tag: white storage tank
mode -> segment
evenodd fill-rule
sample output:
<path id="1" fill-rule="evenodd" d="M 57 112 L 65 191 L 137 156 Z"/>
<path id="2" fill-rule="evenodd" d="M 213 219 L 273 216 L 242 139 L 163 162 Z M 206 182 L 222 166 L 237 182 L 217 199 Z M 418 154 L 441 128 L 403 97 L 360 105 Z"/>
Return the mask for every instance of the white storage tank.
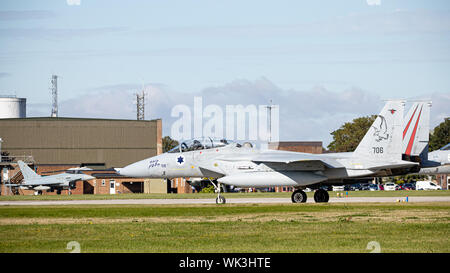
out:
<path id="1" fill-rule="evenodd" d="M 18 98 L 14 96 L 0 96 L 0 119 L 13 118 L 26 118 L 26 98 Z"/>

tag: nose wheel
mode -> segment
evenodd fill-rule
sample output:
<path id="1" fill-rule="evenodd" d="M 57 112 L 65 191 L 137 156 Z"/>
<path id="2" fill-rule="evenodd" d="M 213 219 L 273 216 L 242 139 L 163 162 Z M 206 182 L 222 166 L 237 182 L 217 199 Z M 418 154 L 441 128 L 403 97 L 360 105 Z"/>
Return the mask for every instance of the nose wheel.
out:
<path id="1" fill-rule="evenodd" d="M 220 196 L 221 188 L 220 183 L 217 183 L 217 185 L 210 179 L 208 177 L 208 179 L 214 187 L 217 194 L 216 200 L 216 204 L 224 204 L 226 203 L 226 199 L 221 195 Z"/>
<path id="2" fill-rule="evenodd" d="M 216 199 L 216 204 L 225 204 L 226 202 L 226 200 L 223 196 L 219 195 L 218 196 Z"/>

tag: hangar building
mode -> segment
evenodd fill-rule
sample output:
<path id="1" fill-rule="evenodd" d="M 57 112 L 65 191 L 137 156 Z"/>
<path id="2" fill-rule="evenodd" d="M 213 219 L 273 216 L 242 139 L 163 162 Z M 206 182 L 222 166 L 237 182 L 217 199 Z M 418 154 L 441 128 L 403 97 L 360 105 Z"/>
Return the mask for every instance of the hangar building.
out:
<path id="1" fill-rule="evenodd" d="M 18 182 L 22 178 L 17 166 L 17 160 L 22 160 L 30 164 L 38 174 L 45 175 L 60 173 L 70 167 L 87 167 L 94 170 L 88 173 L 97 178 L 92 181 L 77 181 L 77 190 L 73 191 L 74 194 L 98 194 L 140 192 L 167 192 L 167 187 L 163 180 L 154 180 L 134 179 L 118 176 L 112 168 L 125 166 L 134 162 L 162 153 L 162 119 L 150 120 L 127 120 L 42 117 L 44 118 L 12 118 L 0 119 L 1 152 L 7 152 L 10 156 L 2 156 L 0 162 L 0 169 L 9 169 L 7 177 Z M 5 177 L 4 172 L 1 176 L 4 183 Z M 22 192 L 21 194 L 32 194 L 29 192 Z M 2 194 L 8 193 L 3 189 Z"/>
<path id="2" fill-rule="evenodd" d="M 52 164 L 99 165 L 107 168 L 124 166 L 142 159 L 162 153 L 162 128 L 161 119 L 145 121 L 129 120 L 95 119 L 69 118 L 46 118 L 22 118 L 0 119 L 0 136 L 3 141 L 1 150 L 9 152 L 10 156 L 32 156 L 36 164 Z"/>

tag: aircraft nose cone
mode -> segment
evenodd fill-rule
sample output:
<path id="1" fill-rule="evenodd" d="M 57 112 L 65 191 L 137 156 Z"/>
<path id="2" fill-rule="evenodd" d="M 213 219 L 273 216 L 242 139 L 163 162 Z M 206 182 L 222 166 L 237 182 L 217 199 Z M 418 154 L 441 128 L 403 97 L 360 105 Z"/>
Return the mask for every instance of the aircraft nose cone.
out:
<path id="1" fill-rule="evenodd" d="M 116 170 L 119 174 L 123 176 L 134 177 L 144 177 L 148 176 L 148 174 L 145 161 L 143 160 L 144 161 L 137 162 L 120 169 Z"/>

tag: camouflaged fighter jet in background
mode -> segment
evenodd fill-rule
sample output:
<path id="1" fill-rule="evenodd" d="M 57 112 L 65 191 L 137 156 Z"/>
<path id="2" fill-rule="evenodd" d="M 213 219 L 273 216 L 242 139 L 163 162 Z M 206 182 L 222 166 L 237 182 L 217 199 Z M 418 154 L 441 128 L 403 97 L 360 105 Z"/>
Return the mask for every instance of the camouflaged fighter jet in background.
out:
<path id="1" fill-rule="evenodd" d="M 417 167 L 419 163 L 402 160 L 402 145 L 403 117 L 405 102 L 400 100 L 388 101 L 354 152 L 340 153 L 314 154 L 274 150 L 261 150 L 254 148 L 248 142 L 242 145 L 225 140 L 216 140 L 209 138 L 196 139 L 182 142 L 180 145 L 166 153 L 146 159 L 116 170 L 121 175 L 133 177 L 168 178 L 184 177 L 209 179 L 216 189 L 217 194 L 216 203 L 225 203 L 225 198 L 220 195 L 221 184 L 231 185 L 243 188 L 258 188 L 284 186 L 291 186 L 296 188 L 291 197 L 293 203 L 306 202 L 307 196 L 303 190 L 307 187 L 315 189 L 314 200 L 318 202 L 328 202 L 329 198 L 327 191 L 320 189 L 321 185 L 327 184 L 346 183 L 343 179 L 354 178 L 397 175 L 404 174 Z"/>
<path id="2" fill-rule="evenodd" d="M 40 194 L 45 190 L 56 190 L 59 194 L 61 190 L 66 189 L 70 190 L 75 188 L 75 182 L 81 180 L 90 180 L 96 178 L 91 176 L 77 172 L 71 173 L 67 173 L 67 172 L 59 174 L 44 176 L 40 176 L 35 172 L 26 164 L 22 161 L 18 160 L 18 164 L 21 171 L 24 179 L 22 183 L 18 184 L 6 184 L 6 186 L 11 187 L 18 187 L 22 189 L 30 189 L 34 190 L 36 194 Z"/>

